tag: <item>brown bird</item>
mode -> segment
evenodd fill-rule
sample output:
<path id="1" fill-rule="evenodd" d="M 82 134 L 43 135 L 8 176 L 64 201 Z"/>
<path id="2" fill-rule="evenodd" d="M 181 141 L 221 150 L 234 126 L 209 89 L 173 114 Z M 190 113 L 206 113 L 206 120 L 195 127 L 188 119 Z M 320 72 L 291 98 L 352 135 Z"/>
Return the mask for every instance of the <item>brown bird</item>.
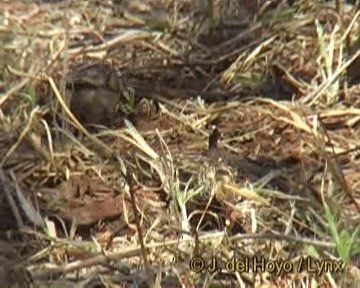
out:
<path id="1" fill-rule="evenodd" d="M 356 57 L 358 58 L 348 67 L 347 72 L 348 80 L 350 85 L 355 85 L 359 83 L 360 83 L 360 57 Z M 360 50 L 360 37 L 350 50 L 349 52 L 350 56 L 352 56 Z"/>
<path id="2" fill-rule="evenodd" d="M 88 86 L 100 88 L 105 88 L 113 91 L 120 92 L 123 87 L 119 76 L 115 68 L 105 63 L 97 62 L 95 63 L 86 64 L 78 66 L 68 77 L 68 88 L 73 87 L 75 88 L 79 86 Z"/>
<path id="3" fill-rule="evenodd" d="M 68 76 L 67 86 L 70 96 L 70 108 L 72 112 L 78 120 L 87 126 L 92 125 L 100 125 L 110 127 L 117 126 L 126 115 L 126 111 L 125 107 L 128 101 L 124 96 L 124 88 L 121 80 L 115 69 L 110 65 L 103 63 L 93 63 L 91 64 L 83 65 L 75 69 L 75 71 Z"/>
<path id="4" fill-rule="evenodd" d="M 119 93 L 104 88 L 88 87 L 81 87 L 80 89 L 76 89 L 72 94 L 70 104 L 70 108 L 72 112 L 80 122 L 86 125 L 100 125 L 108 127 L 116 126 L 117 122 L 119 122 L 120 117 L 125 115 L 120 112 L 116 112 L 116 107 L 119 105 L 120 101 Z"/>

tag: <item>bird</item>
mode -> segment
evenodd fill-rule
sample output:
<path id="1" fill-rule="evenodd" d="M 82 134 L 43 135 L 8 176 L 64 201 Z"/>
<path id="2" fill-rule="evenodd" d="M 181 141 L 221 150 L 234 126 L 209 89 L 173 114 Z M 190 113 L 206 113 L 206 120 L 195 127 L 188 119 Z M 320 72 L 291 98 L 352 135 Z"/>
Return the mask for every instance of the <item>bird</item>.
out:
<path id="1" fill-rule="evenodd" d="M 67 83 L 71 88 L 71 86 L 75 88 L 81 86 L 90 86 L 100 88 L 100 87 L 105 88 L 111 90 L 115 92 L 120 92 L 123 87 L 119 76 L 117 72 L 114 67 L 109 64 L 101 62 L 97 62 L 93 63 L 85 64 L 80 65 L 74 69 L 74 71 L 69 74 Z"/>
<path id="2" fill-rule="evenodd" d="M 115 69 L 110 64 L 98 62 L 77 66 L 67 77 L 66 84 L 67 90 L 70 95 L 70 110 L 81 123 L 87 126 L 94 126 L 98 125 L 105 126 L 109 128 L 117 126 L 129 111 L 126 109 L 128 100 L 124 94 L 125 87 L 124 87 L 120 77 Z"/>
<path id="3" fill-rule="evenodd" d="M 347 68 L 347 71 L 348 81 L 350 85 L 355 85 L 359 83 L 360 83 L 360 57 L 357 57 L 353 63 Z M 356 54 L 360 49 L 360 37 L 357 41 L 357 42 L 354 43 L 349 52 L 349 55 L 352 56 Z"/>
<path id="4" fill-rule="evenodd" d="M 72 112 L 81 123 L 87 126 L 98 125 L 104 126 L 110 128 L 116 125 L 120 117 L 124 116 L 121 112 L 117 112 L 116 108 L 119 103 L 119 94 L 105 88 L 93 87 L 84 87 L 75 90 L 71 95 L 70 108 Z"/>

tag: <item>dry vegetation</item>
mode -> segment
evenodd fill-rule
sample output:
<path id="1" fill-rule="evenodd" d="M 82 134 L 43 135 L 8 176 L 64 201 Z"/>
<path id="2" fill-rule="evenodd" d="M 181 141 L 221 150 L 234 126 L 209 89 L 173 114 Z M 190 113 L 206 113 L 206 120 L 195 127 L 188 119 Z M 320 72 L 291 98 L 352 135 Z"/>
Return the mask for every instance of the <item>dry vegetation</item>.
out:
<path id="1" fill-rule="evenodd" d="M 2 287 L 141 287 L 360 287 L 360 160 L 359 156 L 360 138 L 360 11 L 355 6 L 333 1 L 297 1 L 291 6 L 285 1 L 265 1 L 255 6 L 256 1 L 180 0 L 92 1 L 0 1 L 0 161 L 0 279 Z M 69 93 L 68 86 L 84 63 L 105 63 L 113 68 L 112 86 L 121 82 L 121 114 L 98 109 L 97 99 L 107 99 L 101 81 L 104 70 Z M 114 120 L 110 129 L 92 129 L 81 120 L 92 118 Z M 249 269 L 238 264 L 234 272 L 228 270 L 231 258 L 243 264 L 249 259 Z M 91 97 L 74 110 L 69 98 Z M 253 259 L 267 263 L 266 269 L 253 271 Z M 208 265 L 215 258 L 219 269 L 212 271 Z M 328 265 L 323 272 L 315 263 Z M 76 111 L 84 112 L 80 120 Z"/>

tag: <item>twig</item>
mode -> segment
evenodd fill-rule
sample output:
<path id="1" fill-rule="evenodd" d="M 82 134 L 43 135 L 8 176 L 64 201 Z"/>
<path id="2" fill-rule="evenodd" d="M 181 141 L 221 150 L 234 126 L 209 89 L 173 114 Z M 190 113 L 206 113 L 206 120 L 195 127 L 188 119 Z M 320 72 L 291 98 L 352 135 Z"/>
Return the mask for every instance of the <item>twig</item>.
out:
<path id="1" fill-rule="evenodd" d="M 135 192 L 133 186 L 133 175 L 132 171 L 130 167 L 128 167 L 127 170 L 125 178 L 128 185 L 129 185 L 129 189 L 131 200 L 132 209 L 133 209 L 135 223 L 137 231 L 140 244 L 142 257 L 146 268 L 147 276 L 149 287 L 153 287 L 153 283 L 154 283 L 151 269 L 148 261 L 146 248 L 141 228 L 140 226 L 139 215 L 136 203 Z"/>
<path id="2" fill-rule="evenodd" d="M 56 273 L 69 273 L 84 268 L 106 263 L 110 261 L 118 261 L 123 259 L 141 255 L 141 247 L 135 247 L 121 252 L 111 253 L 107 255 L 101 254 L 82 261 L 76 261 L 63 265 L 45 268 L 43 265 L 31 273 L 34 279 L 44 278 Z M 335 244 L 330 241 L 320 241 L 312 239 L 298 237 L 280 234 L 270 233 L 263 233 L 259 234 L 238 234 L 229 238 L 229 242 L 232 243 L 245 240 L 277 240 L 281 241 L 294 242 L 326 248 L 334 248 Z M 149 244 L 146 248 L 155 248 L 166 247 L 175 245 L 179 245 L 179 243 L 193 242 L 194 238 L 185 238 L 179 240 L 179 239 Z M 199 241 L 213 240 L 215 239 L 224 237 L 224 232 L 217 232 L 213 233 L 209 233 L 199 236 Z M 358 240 L 357 243 L 360 243 Z"/>
<path id="3" fill-rule="evenodd" d="M 331 157 L 327 157 L 327 155 L 325 155 L 328 161 L 329 166 L 333 176 L 344 191 L 350 199 L 351 201 L 355 206 L 359 214 L 360 214 L 360 207 L 356 200 L 352 194 L 347 183 L 343 173 L 339 166 L 339 164 L 337 158 L 338 158 L 335 152 L 334 146 L 329 135 L 326 130 L 320 117 L 319 116 L 319 121 L 322 132 L 327 136 L 328 142 L 331 147 L 332 151 L 332 155 Z"/>

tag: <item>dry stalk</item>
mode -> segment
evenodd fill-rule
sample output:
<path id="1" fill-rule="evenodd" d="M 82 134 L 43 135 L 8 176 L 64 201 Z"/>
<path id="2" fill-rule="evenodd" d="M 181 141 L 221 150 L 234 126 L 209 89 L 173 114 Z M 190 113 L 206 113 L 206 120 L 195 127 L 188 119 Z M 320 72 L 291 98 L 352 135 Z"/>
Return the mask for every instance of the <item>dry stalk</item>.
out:
<path id="1" fill-rule="evenodd" d="M 354 197 L 346 181 L 343 173 L 338 161 L 337 156 L 335 152 L 334 146 L 329 135 L 322 122 L 321 119 L 319 119 L 321 130 L 328 140 L 329 145 L 331 146 L 332 152 L 332 157 L 328 157 L 326 152 L 322 150 L 329 166 L 332 175 L 335 179 L 342 189 L 347 195 L 356 208 L 359 214 L 360 214 L 360 206 Z M 325 147 L 324 143 L 322 143 L 322 146 Z"/>
<path id="2" fill-rule="evenodd" d="M 143 258 L 144 264 L 146 268 L 147 274 L 147 278 L 149 287 L 153 287 L 154 280 L 153 278 L 153 274 L 149 264 L 148 259 L 146 248 L 144 241 L 142 229 L 141 230 L 140 223 L 138 209 L 136 204 L 136 200 L 133 182 L 133 174 L 130 168 L 128 168 L 127 171 L 127 175 L 125 175 L 125 178 L 129 187 L 129 191 L 131 199 L 131 203 L 134 215 L 135 223 L 137 231 L 141 249 L 141 253 Z"/>

